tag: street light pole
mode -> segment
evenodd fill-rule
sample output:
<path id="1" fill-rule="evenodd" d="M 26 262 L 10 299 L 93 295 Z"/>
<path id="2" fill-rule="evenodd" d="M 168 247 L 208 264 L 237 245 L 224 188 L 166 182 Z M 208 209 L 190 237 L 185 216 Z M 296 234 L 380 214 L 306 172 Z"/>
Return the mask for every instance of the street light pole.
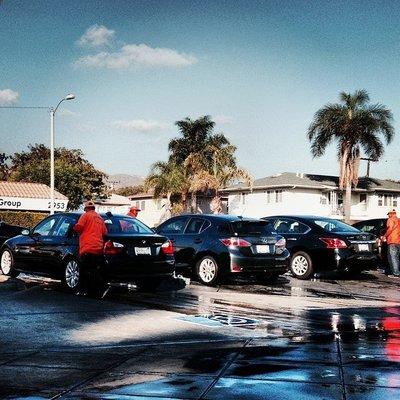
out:
<path id="1" fill-rule="evenodd" d="M 54 155 L 55 121 L 55 114 L 58 108 L 63 101 L 67 100 L 71 100 L 75 99 L 75 94 L 68 94 L 65 98 L 61 99 L 57 105 L 54 109 L 51 106 L 50 111 L 51 134 L 50 141 L 50 215 L 54 215 L 55 181 L 55 166 Z"/>

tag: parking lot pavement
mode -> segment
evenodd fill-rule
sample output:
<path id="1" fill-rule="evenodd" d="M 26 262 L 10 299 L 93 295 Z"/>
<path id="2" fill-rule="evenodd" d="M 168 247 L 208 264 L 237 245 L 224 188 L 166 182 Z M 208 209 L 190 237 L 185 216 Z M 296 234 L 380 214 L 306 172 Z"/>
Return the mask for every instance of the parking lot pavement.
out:
<path id="1" fill-rule="evenodd" d="M 58 282 L 28 278 L 8 279 L 0 275 L 0 398 L 41 399 L 45 398 L 86 399 L 267 399 L 369 399 L 400 398 L 400 282 L 386 278 L 378 273 L 365 273 L 357 281 L 332 275 L 309 281 L 300 281 L 284 275 L 276 284 L 262 286 L 255 283 L 238 280 L 212 288 L 193 283 L 182 290 L 175 290 L 171 287 L 155 293 L 146 293 L 113 288 L 102 301 L 66 293 Z"/>

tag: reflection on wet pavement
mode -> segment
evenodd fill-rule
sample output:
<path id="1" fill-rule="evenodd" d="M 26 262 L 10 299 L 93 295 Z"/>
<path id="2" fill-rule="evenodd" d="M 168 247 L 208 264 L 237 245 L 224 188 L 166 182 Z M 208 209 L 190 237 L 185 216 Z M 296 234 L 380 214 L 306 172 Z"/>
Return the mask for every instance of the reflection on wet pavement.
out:
<path id="1" fill-rule="evenodd" d="M 28 279 L 8 281 L 0 276 L 0 363 L 2 370 L 0 377 L 0 398 L 130 399 L 297 399 L 365 399 L 400 398 L 400 292 L 396 283 L 376 273 L 363 274 L 361 281 L 332 278 L 301 282 L 286 275 L 273 285 L 248 284 L 239 279 L 214 288 L 203 287 L 195 283 L 182 290 L 168 290 L 152 293 L 114 289 L 101 301 L 65 293 L 57 282 L 43 282 Z"/>

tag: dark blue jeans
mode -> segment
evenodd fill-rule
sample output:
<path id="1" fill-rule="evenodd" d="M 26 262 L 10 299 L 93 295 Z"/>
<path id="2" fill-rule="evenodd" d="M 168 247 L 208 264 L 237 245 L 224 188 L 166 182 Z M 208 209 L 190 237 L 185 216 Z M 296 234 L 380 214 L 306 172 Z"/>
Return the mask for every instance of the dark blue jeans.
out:
<path id="1" fill-rule="evenodd" d="M 399 266 L 400 262 L 399 257 L 400 259 L 400 244 L 389 244 L 388 247 L 388 261 L 390 266 L 391 272 L 394 275 L 399 275 L 400 273 Z"/>

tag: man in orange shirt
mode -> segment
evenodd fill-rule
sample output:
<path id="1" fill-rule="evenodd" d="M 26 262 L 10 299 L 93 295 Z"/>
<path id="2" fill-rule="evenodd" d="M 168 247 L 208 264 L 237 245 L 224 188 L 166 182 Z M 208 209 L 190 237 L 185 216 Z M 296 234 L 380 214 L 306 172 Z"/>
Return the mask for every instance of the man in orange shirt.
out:
<path id="1" fill-rule="evenodd" d="M 388 260 L 390 267 L 392 275 L 388 276 L 399 278 L 400 276 L 399 264 L 400 264 L 399 257 L 400 259 L 400 227 L 399 220 L 396 214 L 396 210 L 393 209 L 388 212 L 387 228 L 386 232 L 384 236 L 386 240 L 388 247 Z"/>
<path id="2" fill-rule="evenodd" d="M 97 270 L 100 268 L 103 262 L 103 256 L 104 238 L 107 233 L 106 225 L 100 215 L 95 210 L 95 204 L 91 201 L 86 201 L 84 209 L 85 213 L 81 215 L 78 221 L 73 228 L 79 235 L 79 252 L 82 268 L 82 274 L 86 276 L 84 280 L 88 285 L 88 289 L 93 289 L 97 291 L 99 288 L 94 287 L 99 277 Z"/>
<path id="3" fill-rule="evenodd" d="M 137 218 L 138 212 L 142 211 L 137 207 L 134 205 L 132 206 L 131 206 L 128 213 L 126 214 L 129 216 L 135 218 Z"/>

